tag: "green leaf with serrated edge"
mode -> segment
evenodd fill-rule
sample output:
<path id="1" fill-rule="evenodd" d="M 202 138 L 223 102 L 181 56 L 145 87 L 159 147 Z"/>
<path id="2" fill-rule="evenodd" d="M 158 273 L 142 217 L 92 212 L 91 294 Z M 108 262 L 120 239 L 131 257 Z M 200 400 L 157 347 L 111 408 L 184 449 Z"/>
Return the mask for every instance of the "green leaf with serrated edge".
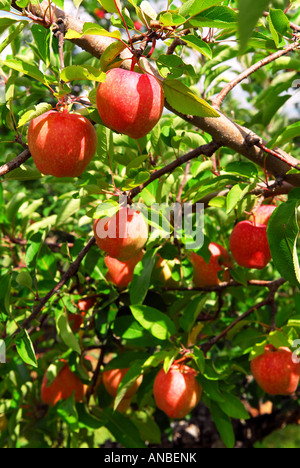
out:
<path id="1" fill-rule="evenodd" d="M 22 330 L 18 335 L 16 341 L 16 348 L 19 355 L 24 362 L 34 367 L 38 367 L 34 349 L 30 338 L 26 330 Z"/>
<path id="2" fill-rule="evenodd" d="M 238 25 L 239 35 L 240 51 L 243 51 L 245 49 L 255 27 L 259 19 L 267 8 L 271 0 L 238 0 L 239 11 L 238 14 Z"/>
<path id="3" fill-rule="evenodd" d="M 81 349 L 79 344 L 74 334 L 73 333 L 68 321 L 65 313 L 63 312 L 56 312 L 56 325 L 57 331 L 59 335 L 65 344 L 67 346 L 79 354 L 81 353 Z"/>
<path id="4" fill-rule="evenodd" d="M 209 105 L 206 101 L 199 97 L 195 94 L 185 85 L 181 82 L 176 80 L 170 80 L 166 79 L 162 84 L 165 96 L 168 103 L 177 111 L 183 114 L 189 115 L 193 115 L 201 117 L 220 117 L 219 113 Z"/>
<path id="5" fill-rule="evenodd" d="M 170 338 L 172 334 L 174 334 L 176 330 L 173 321 L 165 314 L 158 310 L 154 308 L 143 305 L 134 305 L 130 307 L 131 311 L 135 319 L 147 330 L 155 337 L 161 340 L 166 340 Z"/>
<path id="6" fill-rule="evenodd" d="M 267 226 L 267 235 L 272 258 L 276 268 L 283 277 L 292 284 L 300 287 L 300 270 L 299 261 L 297 253 L 297 241 L 299 233 L 299 229 L 297 221 L 297 210 L 300 204 L 299 199 L 292 199 L 278 206 L 273 212 Z"/>
<path id="7" fill-rule="evenodd" d="M 210 59 L 212 58 L 212 52 L 210 46 L 204 41 L 198 37 L 191 34 L 184 36 L 184 42 L 186 42 L 189 46 L 193 48 L 199 52 L 203 55 Z"/>
<path id="8" fill-rule="evenodd" d="M 118 41 L 111 44 L 106 48 L 102 55 L 101 55 L 99 64 L 102 71 L 106 72 L 112 63 L 126 47 L 122 42 Z"/>
<path id="9" fill-rule="evenodd" d="M 106 76 L 104 72 L 95 67 L 87 65 L 84 66 L 80 65 L 72 65 L 62 69 L 60 76 L 61 80 L 65 82 L 68 82 L 76 80 L 88 80 L 100 82 L 104 81 Z"/>
<path id="10" fill-rule="evenodd" d="M 33 109 L 26 111 L 21 117 L 18 123 L 18 128 L 22 127 L 33 119 L 39 116 L 52 109 L 52 105 L 48 103 L 40 103 L 36 105 L 35 105 Z"/>
<path id="11" fill-rule="evenodd" d="M 222 440 L 227 448 L 233 448 L 235 444 L 235 436 L 230 418 L 224 413 L 219 405 L 213 402 L 212 402 L 210 406 L 210 410 L 213 420 L 215 423 Z"/>
<path id="12" fill-rule="evenodd" d="M 218 5 L 224 0 L 187 0 L 179 9 L 179 14 L 185 16 L 193 16 L 199 14 L 200 12 L 205 10 L 213 6 Z"/>

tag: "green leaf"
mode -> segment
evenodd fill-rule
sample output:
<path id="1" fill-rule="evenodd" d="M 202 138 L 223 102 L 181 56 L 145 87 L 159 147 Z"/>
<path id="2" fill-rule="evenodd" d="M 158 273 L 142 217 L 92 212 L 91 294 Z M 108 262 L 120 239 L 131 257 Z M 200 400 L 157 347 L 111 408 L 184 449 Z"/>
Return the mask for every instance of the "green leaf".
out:
<path id="1" fill-rule="evenodd" d="M 19 272 L 16 278 L 16 282 L 20 285 L 28 287 L 30 290 L 32 287 L 32 278 L 29 272 L 25 270 L 23 270 Z"/>
<path id="2" fill-rule="evenodd" d="M 98 0 L 98 2 L 107 12 L 112 13 L 117 13 L 118 15 L 118 10 L 116 7 L 115 1 L 113 0 Z M 116 0 L 118 7 L 120 11 L 122 10 L 122 6 L 120 1 L 118 0 Z"/>
<path id="3" fill-rule="evenodd" d="M 278 47 L 281 41 L 281 37 L 279 36 L 285 36 L 290 28 L 290 23 L 287 17 L 282 10 L 278 9 L 272 9 L 271 7 L 269 14 L 268 19 L 272 36 L 275 43 L 277 47 Z"/>
<path id="4" fill-rule="evenodd" d="M 129 418 L 117 411 L 115 412 L 109 408 L 104 408 L 101 415 L 104 421 L 104 425 L 120 444 L 126 448 L 146 448 L 146 446 L 141 439 L 137 428 L 132 422 Z"/>
<path id="5" fill-rule="evenodd" d="M 160 340 L 166 340 L 170 338 L 176 331 L 175 326 L 171 319 L 165 314 L 154 308 L 143 305 L 133 305 L 129 307 L 134 317 L 145 329 L 149 331 L 152 335 Z"/>
<path id="6" fill-rule="evenodd" d="M 212 402 L 210 408 L 211 413 L 213 420 L 215 423 L 222 440 L 227 448 L 233 448 L 235 444 L 235 436 L 231 422 L 230 418 L 224 413 L 218 404 Z"/>
<path id="7" fill-rule="evenodd" d="M 267 227 L 267 235 L 272 258 L 277 269 L 284 278 L 291 283 L 299 287 L 300 285 L 300 272 L 299 261 L 297 253 L 297 240 L 299 232 L 299 229 L 297 221 L 297 210 L 300 204 L 299 199 L 291 199 L 277 207 L 272 214 Z"/>
<path id="8" fill-rule="evenodd" d="M 42 60 L 43 60 L 47 67 L 49 67 L 50 63 L 50 45 L 51 33 L 50 29 L 46 29 L 44 26 L 37 24 L 33 24 L 31 28 L 31 31 L 37 47 L 37 49 Z"/>
<path id="9" fill-rule="evenodd" d="M 28 26 L 28 21 L 21 21 L 17 26 L 10 29 L 12 29 L 10 33 L 8 35 L 2 42 L 0 46 L 0 53 L 12 42 L 18 37 L 26 26 Z M 1 22 L 1 17 L 0 19 L 0 33 L 2 28 L 2 23 L 3 25 L 6 23 Z M 8 18 L 4 18 L 5 21 Z"/>
<path id="10" fill-rule="evenodd" d="M 134 271 L 133 279 L 130 285 L 129 291 L 130 297 L 130 302 L 134 305 L 143 303 L 149 288 L 150 284 L 151 275 L 155 264 L 157 249 L 153 249 L 146 251 L 146 252 L 141 261 L 137 265 Z"/>
<path id="11" fill-rule="evenodd" d="M 48 84 L 46 76 L 39 70 L 37 66 L 32 65 L 19 59 L 10 59 L 3 62 L 2 61 L 2 65 L 15 70 L 19 72 L 29 76 L 47 86 L 48 86 Z"/>
<path id="12" fill-rule="evenodd" d="M 255 27 L 259 19 L 267 8 L 270 0 L 238 0 L 239 11 L 238 16 L 238 28 L 239 32 L 240 52 L 241 52 L 245 49 Z"/>
<path id="13" fill-rule="evenodd" d="M 300 136 L 300 123 L 299 121 L 285 128 L 280 130 L 280 131 L 274 139 L 270 143 L 270 147 L 273 148 L 276 146 L 280 146 L 297 137 Z"/>
<path id="14" fill-rule="evenodd" d="M 99 61 L 100 69 L 104 72 L 106 72 L 112 63 L 126 47 L 124 43 L 117 41 L 118 42 L 114 42 L 107 47 L 103 53 L 100 58 L 100 63 Z"/>
<path id="15" fill-rule="evenodd" d="M 61 72 L 60 77 L 62 81 L 67 82 L 78 80 L 87 80 L 101 82 L 105 81 L 106 76 L 104 72 L 95 67 L 87 65 L 83 66 L 81 65 L 72 65 L 64 68 Z"/>
<path id="16" fill-rule="evenodd" d="M 173 55 L 160 55 L 156 62 L 158 70 L 160 74 L 163 78 L 170 78 L 174 79 L 178 78 L 184 74 L 184 73 L 191 76 L 196 74 L 195 73 L 193 66 L 189 64 L 185 64 L 179 56 L 171 54 Z"/>
<path id="17" fill-rule="evenodd" d="M 238 14 L 232 9 L 228 7 L 224 6 L 215 6 L 197 15 L 188 22 L 195 27 L 209 27 L 221 29 L 237 29 Z"/>
<path id="18" fill-rule="evenodd" d="M 199 97 L 195 94 L 185 85 L 181 82 L 176 80 L 172 80 L 166 79 L 162 84 L 166 99 L 169 104 L 177 111 L 187 115 L 193 115 L 203 117 L 219 117 L 219 113 L 209 105 L 206 101 Z"/>
<path id="19" fill-rule="evenodd" d="M 210 59 L 212 58 L 212 52 L 210 46 L 204 41 L 195 35 L 189 34 L 185 36 L 184 37 L 184 42 L 186 42 L 189 46 L 193 48 L 199 52 L 203 55 Z"/>
<path id="20" fill-rule="evenodd" d="M 30 338 L 26 330 L 22 330 L 18 335 L 16 341 L 16 348 L 19 355 L 25 363 L 26 363 L 34 367 L 38 367 L 38 366 L 33 346 Z"/>
<path id="21" fill-rule="evenodd" d="M 179 14 L 185 16 L 194 16 L 207 9 L 213 6 L 220 4 L 224 0 L 187 0 L 179 9 Z"/>
<path id="22" fill-rule="evenodd" d="M 79 344 L 76 338 L 73 333 L 66 316 L 65 312 L 64 312 L 58 311 L 60 312 L 56 312 L 56 328 L 59 335 L 63 341 L 69 348 L 73 350 L 79 354 L 81 354 L 81 349 Z"/>
<path id="23" fill-rule="evenodd" d="M 222 394 L 224 400 L 221 405 L 222 407 L 222 411 L 230 417 L 232 418 L 241 419 L 247 420 L 250 417 L 243 404 L 236 396 L 231 393 L 223 391 Z"/>
<path id="24" fill-rule="evenodd" d="M 48 103 L 43 102 L 36 105 L 31 109 L 26 111 L 21 117 L 18 123 L 18 128 L 22 127 L 33 119 L 39 116 L 52 109 L 52 105 Z"/>

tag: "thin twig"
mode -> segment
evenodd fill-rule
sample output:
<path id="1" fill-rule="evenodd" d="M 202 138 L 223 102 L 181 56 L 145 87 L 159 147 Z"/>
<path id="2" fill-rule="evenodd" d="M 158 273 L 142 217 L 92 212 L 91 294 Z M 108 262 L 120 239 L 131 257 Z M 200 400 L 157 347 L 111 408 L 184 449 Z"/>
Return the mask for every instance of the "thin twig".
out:
<path id="1" fill-rule="evenodd" d="M 244 71 L 234 79 L 226 85 L 223 89 L 212 101 L 212 105 L 218 109 L 219 109 L 223 101 L 227 95 L 235 86 L 255 72 L 264 66 L 289 53 L 299 47 L 299 42 L 294 42 L 290 44 L 284 49 L 278 51 L 266 57 L 250 67 Z"/>
<path id="2" fill-rule="evenodd" d="M 201 146 L 183 155 L 169 164 L 159 170 L 153 172 L 147 181 L 140 185 L 132 189 L 128 194 L 129 201 L 136 196 L 147 186 L 155 180 L 166 174 L 170 174 L 178 167 L 199 156 L 204 155 L 210 157 L 220 146 L 213 140 L 209 143 Z"/>
<path id="3" fill-rule="evenodd" d="M 95 237 L 93 236 L 79 254 L 74 262 L 70 265 L 69 269 L 65 272 L 61 279 L 53 289 L 45 296 L 44 296 L 34 308 L 33 311 L 29 317 L 27 317 L 21 325 L 20 324 L 21 328 L 26 329 L 32 320 L 36 319 L 39 314 L 47 302 L 56 294 L 57 294 L 70 278 L 74 276 L 78 270 L 83 259 L 87 254 L 91 248 L 95 243 Z"/>

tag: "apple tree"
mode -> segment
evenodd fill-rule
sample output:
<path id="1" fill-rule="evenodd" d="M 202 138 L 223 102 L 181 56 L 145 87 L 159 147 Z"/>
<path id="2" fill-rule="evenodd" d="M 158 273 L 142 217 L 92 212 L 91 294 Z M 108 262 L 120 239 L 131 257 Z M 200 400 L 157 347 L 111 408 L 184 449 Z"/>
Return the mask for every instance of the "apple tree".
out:
<path id="1" fill-rule="evenodd" d="M 42 0 L 0 0 L 0 90 L 1 94 L 0 223 L 0 446 L 6 448 L 181 447 L 252 447 L 277 428 L 300 421 L 299 401 L 300 273 L 297 244 L 300 191 L 299 56 L 300 23 L 299 0 L 181 0 L 153 2 L 134 0 Z M 110 254 L 96 236 L 105 221 L 119 218 L 126 205 L 125 232 L 132 220 L 130 233 L 110 239 L 108 244 L 127 255 Z M 265 356 L 265 349 L 274 351 L 262 367 L 253 364 Z M 192 442 L 187 443 L 185 429 L 196 428 Z M 141 215 L 146 231 L 142 237 L 136 215 Z M 87 156 L 86 164 L 77 172 L 79 162 Z M 88 156 L 83 148 L 92 147 Z"/>

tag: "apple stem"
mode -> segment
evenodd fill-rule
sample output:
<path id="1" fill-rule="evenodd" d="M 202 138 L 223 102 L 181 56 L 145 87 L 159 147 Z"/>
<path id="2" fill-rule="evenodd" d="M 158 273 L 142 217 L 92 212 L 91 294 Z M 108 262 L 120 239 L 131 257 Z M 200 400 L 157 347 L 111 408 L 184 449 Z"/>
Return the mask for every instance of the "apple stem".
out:
<path id="1" fill-rule="evenodd" d="M 134 48 L 131 37 L 129 33 L 129 31 L 127 25 L 120 9 L 118 5 L 116 0 L 114 0 L 115 5 L 119 15 L 121 18 L 123 22 L 129 39 L 129 44 L 130 42 L 131 49 L 135 49 Z"/>

